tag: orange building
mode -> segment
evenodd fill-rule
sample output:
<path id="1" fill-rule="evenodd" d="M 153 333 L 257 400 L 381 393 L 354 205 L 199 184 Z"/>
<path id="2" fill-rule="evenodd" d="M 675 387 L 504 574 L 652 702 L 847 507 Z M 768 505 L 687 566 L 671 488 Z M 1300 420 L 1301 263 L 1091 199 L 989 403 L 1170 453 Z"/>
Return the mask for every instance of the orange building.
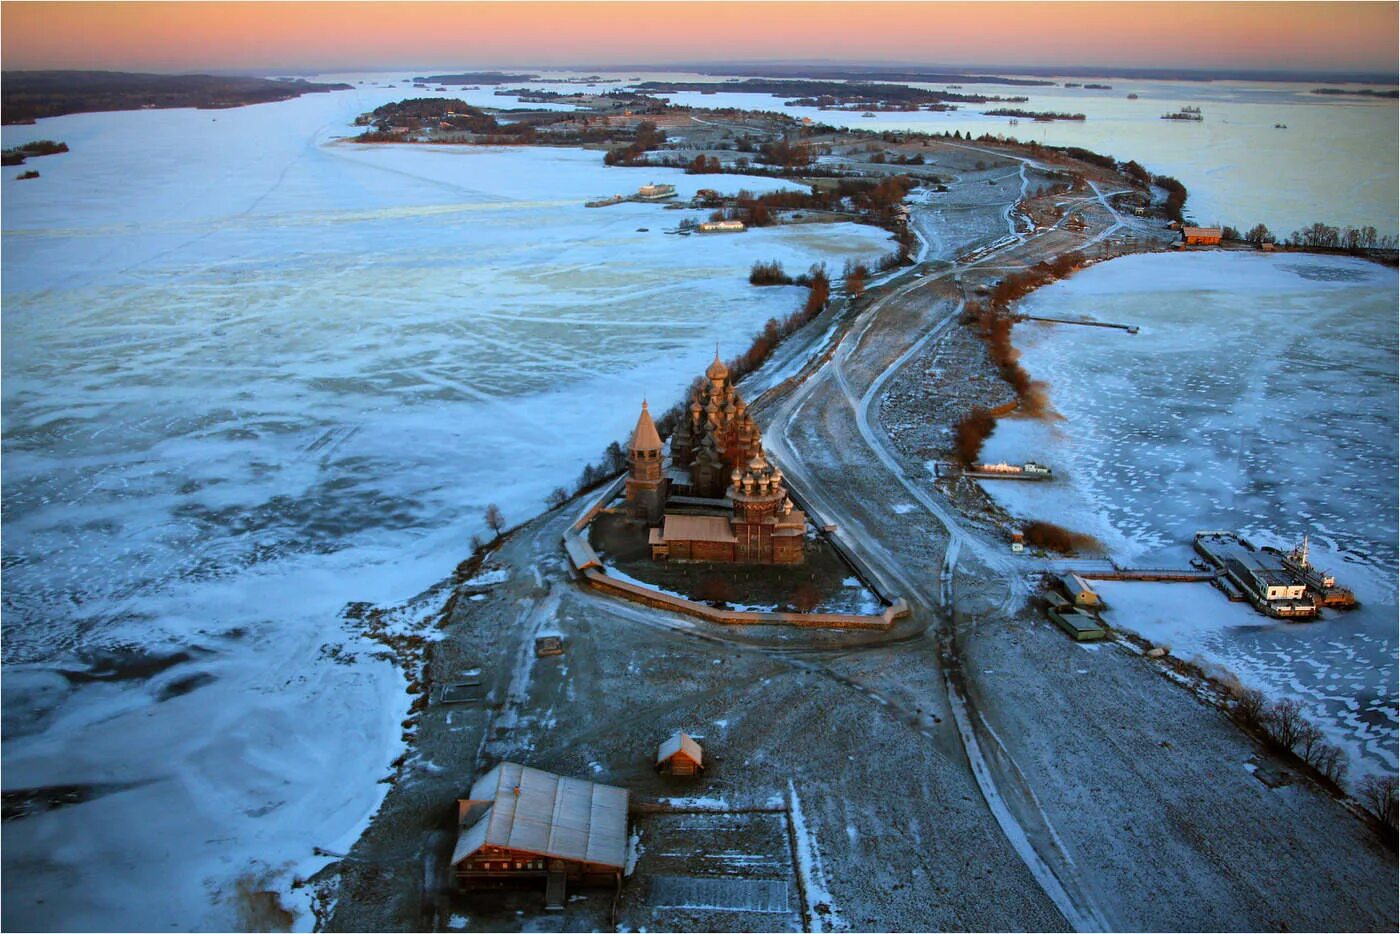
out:
<path id="1" fill-rule="evenodd" d="M 626 496 L 628 513 L 651 526 L 648 537 L 654 559 L 755 564 L 799 564 L 805 559 L 806 515 L 791 504 L 780 470 L 767 462 L 758 428 L 729 377 L 728 369 L 717 357 L 693 392 L 688 414 L 671 437 L 669 465 L 663 465 L 663 445 L 645 401 L 630 443 Z"/>
<path id="2" fill-rule="evenodd" d="M 1182 242 L 1188 245 L 1216 245 L 1220 244 L 1223 232 L 1222 228 L 1208 228 L 1185 226 L 1181 227 Z"/>

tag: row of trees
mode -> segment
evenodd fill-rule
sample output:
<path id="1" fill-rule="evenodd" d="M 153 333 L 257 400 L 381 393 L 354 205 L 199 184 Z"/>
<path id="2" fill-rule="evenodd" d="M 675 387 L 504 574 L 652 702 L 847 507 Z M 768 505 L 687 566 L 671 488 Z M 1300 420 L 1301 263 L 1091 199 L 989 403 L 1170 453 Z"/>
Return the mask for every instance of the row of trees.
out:
<path id="1" fill-rule="evenodd" d="M 1397 246 L 1397 238 L 1393 235 L 1380 235 L 1375 227 L 1369 225 L 1358 227 L 1347 226 L 1337 227 L 1318 222 L 1295 231 L 1282 241 L 1263 223 L 1256 224 L 1242 235 L 1236 228 L 1227 225 L 1222 228 L 1223 239 L 1244 241 L 1258 245 L 1282 242 L 1287 245 L 1307 249 L 1333 249 L 1357 252 L 1372 250 L 1394 250 Z"/>
<path id="2" fill-rule="evenodd" d="M 914 179 L 900 174 L 878 180 L 860 179 L 842 179 L 830 186 L 815 186 L 808 191 L 782 190 L 758 194 L 746 189 L 739 191 L 726 206 L 718 208 L 711 214 L 711 220 L 741 220 L 748 226 L 767 226 L 776 222 L 775 210 L 821 210 L 836 211 L 849 209 L 866 215 L 881 225 L 897 228 L 895 208 L 916 184 Z M 912 234 L 903 238 L 912 243 Z M 900 240 L 900 233 L 896 228 L 896 239 Z"/>
<path id="3" fill-rule="evenodd" d="M 1347 764 L 1340 748 L 1325 741 L 1323 731 L 1303 715 L 1302 707 L 1297 701 L 1285 699 L 1268 703 L 1261 691 L 1236 685 L 1232 692 L 1231 712 L 1241 724 L 1264 737 L 1269 744 L 1282 751 L 1296 754 L 1334 785 L 1340 787 L 1346 776 Z M 1371 775 L 1357 782 L 1355 792 L 1356 799 L 1383 824 L 1392 830 L 1396 829 L 1400 811 L 1397 805 L 1397 783 L 1392 777 Z"/>
<path id="4" fill-rule="evenodd" d="M 1264 735 L 1271 744 L 1281 750 L 1295 753 L 1330 781 L 1339 786 L 1344 779 L 1348 768 L 1342 752 L 1337 746 L 1326 743 L 1323 732 L 1303 715 L 1301 705 L 1296 701 L 1288 699 L 1267 703 L 1264 695 L 1258 690 L 1240 687 L 1234 691 L 1234 713 L 1243 725 Z"/>

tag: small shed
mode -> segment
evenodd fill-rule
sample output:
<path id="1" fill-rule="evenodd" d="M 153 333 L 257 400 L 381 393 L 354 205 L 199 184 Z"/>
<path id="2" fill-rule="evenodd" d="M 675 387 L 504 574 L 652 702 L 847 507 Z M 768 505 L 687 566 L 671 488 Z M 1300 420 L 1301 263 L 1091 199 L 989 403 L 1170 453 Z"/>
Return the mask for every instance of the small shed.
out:
<path id="1" fill-rule="evenodd" d="M 657 755 L 656 766 L 659 770 L 668 772 L 673 775 L 693 775 L 704 769 L 702 749 L 699 744 L 683 731 L 678 731 L 660 745 Z"/>
<path id="2" fill-rule="evenodd" d="M 1060 581 L 1071 601 L 1077 606 L 1097 607 L 1101 605 L 1100 597 L 1089 585 L 1085 580 L 1075 573 L 1071 572 L 1061 576 Z"/>

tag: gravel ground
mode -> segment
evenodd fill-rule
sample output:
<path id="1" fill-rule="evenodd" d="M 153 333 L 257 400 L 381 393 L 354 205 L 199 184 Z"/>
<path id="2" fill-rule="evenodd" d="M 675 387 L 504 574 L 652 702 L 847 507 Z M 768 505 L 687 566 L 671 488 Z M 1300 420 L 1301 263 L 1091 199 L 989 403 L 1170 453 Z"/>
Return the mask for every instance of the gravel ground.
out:
<path id="1" fill-rule="evenodd" d="M 963 640 L 965 662 L 985 716 L 1014 757 L 1113 928 L 1128 930 L 1396 930 L 1396 856 L 1341 805 L 1244 734 L 1220 712 L 1161 675 L 1159 666 L 1125 643 L 1075 644 L 1048 622 L 1022 611 L 1009 619 L 993 612 L 971 621 Z M 1287 784 L 1272 788 L 1255 775 L 1262 762 L 1291 776 Z"/>

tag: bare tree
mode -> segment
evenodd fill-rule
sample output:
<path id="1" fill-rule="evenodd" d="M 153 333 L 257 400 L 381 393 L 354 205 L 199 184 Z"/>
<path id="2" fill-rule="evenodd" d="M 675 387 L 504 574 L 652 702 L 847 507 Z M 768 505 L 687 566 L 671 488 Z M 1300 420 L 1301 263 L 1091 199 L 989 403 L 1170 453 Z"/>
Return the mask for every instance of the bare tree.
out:
<path id="1" fill-rule="evenodd" d="M 1358 782 L 1357 795 L 1362 804 L 1386 825 L 1393 829 L 1397 827 L 1397 786 L 1394 777 L 1370 775 Z"/>
<path id="2" fill-rule="evenodd" d="M 1235 708 L 1242 721 L 1250 726 L 1257 726 L 1260 722 L 1266 701 L 1265 697 L 1262 692 L 1254 689 L 1239 687 L 1234 691 Z"/>
<path id="3" fill-rule="evenodd" d="M 1319 752 L 1326 747 L 1324 734 L 1321 729 L 1311 722 L 1303 721 L 1297 731 L 1297 750 L 1302 759 L 1312 764 L 1316 764 L 1316 758 Z"/>
<path id="4" fill-rule="evenodd" d="M 1257 245 L 1267 243 L 1274 243 L 1276 239 L 1274 235 L 1265 224 L 1259 223 L 1247 231 L 1244 237 L 1246 241 Z"/>
<path id="5" fill-rule="evenodd" d="M 498 539 L 505 527 L 505 520 L 501 511 L 497 504 L 491 503 L 485 508 L 484 515 L 484 521 Z"/>
<path id="6" fill-rule="evenodd" d="M 1273 702 L 1263 714 L 1262 721 L 1271 738 L 1280 747 L 1286 749 L 1294 749 L 1300 740 L 1303 728 L 1307 725 L 1307 721 L 1303 718 L 1300 704 L 1296 701 L 1290 699 Z"/>
<path id="7" fill-rule="evenodd" d="M 1347 770 L 1347 764 L 1341 749 L 1336 746 L 1324 743 L 1314 749 L 1311 761 L 1315 768 L 1335 784 L 1340 785 L 1346 776 Z"/>
<path id="8" fill-rule="evenodd" d="M 554 509 L 562 506 L 569 501 L 569 492 L 563 487 L 556 487 L 547 498 L 547 504 L 550 509 Z"/>

